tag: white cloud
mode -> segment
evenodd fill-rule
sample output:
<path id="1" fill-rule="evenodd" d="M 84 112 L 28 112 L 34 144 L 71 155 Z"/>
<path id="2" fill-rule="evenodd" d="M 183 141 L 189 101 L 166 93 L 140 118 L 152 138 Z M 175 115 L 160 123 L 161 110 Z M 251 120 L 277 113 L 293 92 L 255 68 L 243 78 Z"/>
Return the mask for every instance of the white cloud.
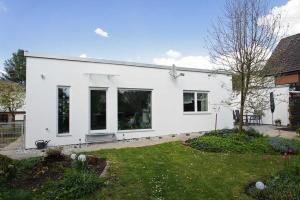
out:
<path id="1" fill-rule="evenodd" d="M 5 4 L 1 1 L 0 2 L 0 12 L 6 12 L 8 10 Z"/>
<path id="2" fill-rule="evenodd" d="M 168 56 L 172 58 L 177 58 L 181 57 L 181 53 L 177 51 L 171 49 L 167 51 L 166 54 Z"/>
<path id="3" fill-rule="evenodd" d="M 87 58 L 87 54 L 82 54 L 78 57 L 84 58 Z"/>
<path id="4" fill-rule="evenodd" d="M 102 37 L 108 37 L 108 33 L 101 29 L 102 28 L 97 28 L 95 31 L 96 34 Z"/>
<path id="5" fill-rule="evenodd" d="M 271 11 L 269 15 L 265 16 L 265 18 L 269 18 L 270 17 L 273 15 L 274 16 L 281 14 L 281 25 L 285 27 L 285 28 L 288 27 L 287 34 L 290 35 L 300 33 L 300 0 L 289 0 L 285 5 L 279 6 L 274 7 Z"/>
<path id="6" fill-rule="evenodd" d="M 210 60 L 209 56 L 204 56 L 200 55 L 196 56 L 182 56 L 182 54 L 180 52 L 172 50 L 170 50 L 166 52 L 166 56 L 157 58 L 154 58 L 153 61 L 155 64 L 162 65 L 172 66 L 173 64 L 180 67 L 188 67 L 204 69 L 215 69 L 216 67 Z"/>

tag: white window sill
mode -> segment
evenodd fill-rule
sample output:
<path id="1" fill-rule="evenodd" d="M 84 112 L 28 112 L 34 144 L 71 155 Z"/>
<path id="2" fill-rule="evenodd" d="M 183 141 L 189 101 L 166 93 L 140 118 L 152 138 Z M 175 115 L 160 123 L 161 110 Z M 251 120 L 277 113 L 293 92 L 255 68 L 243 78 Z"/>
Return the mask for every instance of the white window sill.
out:
<path id="1" fill-rule="evenodd" d="M 101 130 L 91 130 L 87 133 L 90 135 L 97 134 L 108 134 L 109 132 L 105 129 Z"/>
<path id="2" fill-rule="evenodd" d="M 66 137 L 73 136 L 69 133 L 63 133 L 59 134 L 56 134 L 57 137 Z"/>
<path id="3" fill-rule="evenodd" d="M 182 114 L 187 115 L 209 115 L 213 113 L 209 112 L 185 112 Z"/>
<path id="4" fill-rule="evenodd" d="M 117 133 L 123 133 L 138 132 L 151 132 L 155 130 L 152 129 L 134 129 L 130 130 L 118 130 Z"/>
<path id="5" fill-rule="evenodd" d="M 90 136 L 97 135 L 110 135 L 115 133 L 112 132 L 102 131 L 99 131 L 95 132 L 90 132 L 85 135 L 92 135 Z"/>

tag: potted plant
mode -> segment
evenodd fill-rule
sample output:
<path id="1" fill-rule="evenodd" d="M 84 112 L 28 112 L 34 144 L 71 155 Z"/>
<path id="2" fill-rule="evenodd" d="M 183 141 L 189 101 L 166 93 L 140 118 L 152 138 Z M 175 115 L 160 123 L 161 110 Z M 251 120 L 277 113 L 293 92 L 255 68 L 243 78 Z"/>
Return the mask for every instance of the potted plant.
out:
<path id="1" fill-rule="evenodd" d="M 281 126 L 281 119 L 276 119 L 275 122 L 276 127 L 277 126 Z"/>

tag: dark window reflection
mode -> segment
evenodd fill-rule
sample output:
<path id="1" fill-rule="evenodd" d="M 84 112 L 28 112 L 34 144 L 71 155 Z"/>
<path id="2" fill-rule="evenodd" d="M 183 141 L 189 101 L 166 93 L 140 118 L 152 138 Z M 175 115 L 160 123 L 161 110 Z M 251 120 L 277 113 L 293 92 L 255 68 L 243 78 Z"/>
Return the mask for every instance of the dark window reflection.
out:
<path id="1" fill-rule="evenodd" d="M 70 88 L 68 87 L 62 87 L 58 88 L 58 132 L 59 134 L 64 133 L 69 133 L 69 110 L 70 104 L 69 106 L 70 96 Z"/>
<path id="2" fill-rule="evenodd" d="M 195 111 L 195 102 L 194 95 L 195 97 L 194 93 L 185 93 L 183 94 L 184 102 L 184 112 Z"/>
<path id="3" fill-rule="evenodd" d="M 106 129 L 106 91 L 102 90 L 91 90 L 90 93 L 91 109 L 90 107 L 91 121 L 91 130 L 97 130 Z"/>
<path id="4" fill-rule="evenodd" d="M 128 90 L 119 90 L 118 93 L 118 128 L 119 130 L 142 129 L 150 129 L 151 127 L 151 91 Z"/>

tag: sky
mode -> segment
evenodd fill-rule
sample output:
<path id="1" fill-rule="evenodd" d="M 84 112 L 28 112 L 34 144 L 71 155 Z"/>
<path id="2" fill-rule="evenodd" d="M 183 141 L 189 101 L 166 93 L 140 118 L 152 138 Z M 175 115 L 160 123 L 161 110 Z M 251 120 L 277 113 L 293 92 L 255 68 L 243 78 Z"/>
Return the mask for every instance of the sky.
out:
<path id="1" fill-rule="evenodd" d="M 225 0 L 120 0 L 76 0 L 72 1 L 66 0 L 0 0 L 0 70 L 3 70 L 3 62 L 7 59 L 18 49 L 23 49 L 33 53 L 40 53 L 54 55 L 76 56 L 128 61 L 169 65 L 174 64 L 187 67 L 210 68 L 209 56 L 205 46 L 205 39 L 208 35 L 208 31 L 216 21 L 218 16 L 222 16 L 222 10 L 224 6 Z M 284 11 L 285 15 L 284 22 L 290 24 L 291 28 L 290 34 L 300 33 L 300 0 L 272 0 L 270 13 Z"/>

